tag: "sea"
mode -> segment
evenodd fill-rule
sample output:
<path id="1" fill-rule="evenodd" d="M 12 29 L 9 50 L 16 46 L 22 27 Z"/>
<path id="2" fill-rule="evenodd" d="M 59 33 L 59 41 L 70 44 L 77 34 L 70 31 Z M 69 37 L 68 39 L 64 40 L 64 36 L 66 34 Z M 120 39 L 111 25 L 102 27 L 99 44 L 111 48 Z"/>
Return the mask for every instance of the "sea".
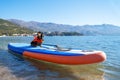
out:
<path id="1" fill-rule="evenodd" d="M 107 57 L 106 61 L 99 63 L 92 64 L 78 65 L 67 65 L 57 64 L 49 62 L 41 61 L 37 61 L 27 58 L 20 56 L 15 55 L 9 51 L 7 46 L 8 46 L 9 43 L 30 43 L 33 39 L 33 37 L 32 36 L 26 37 L 28 36 L 17 36 L 19 37 L 13 36 L 7 36 L 5 37 L 0 37 L 0 80 L 120 80 L 120 36 L 44 36 L 44 42 L 42 43 L 48 44 L 52 44 L 60 46 L 66 48 L 78 49 L 83 50 L 98 50 L 103 51 L 106 53 Z"/>

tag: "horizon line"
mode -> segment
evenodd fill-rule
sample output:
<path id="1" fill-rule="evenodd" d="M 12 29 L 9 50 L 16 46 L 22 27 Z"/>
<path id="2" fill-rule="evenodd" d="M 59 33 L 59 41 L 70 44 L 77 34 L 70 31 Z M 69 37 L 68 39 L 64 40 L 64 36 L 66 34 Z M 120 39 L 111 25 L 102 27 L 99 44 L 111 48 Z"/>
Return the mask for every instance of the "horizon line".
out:
<path id="1" fill-rule="evenodd" d="M 11 19 L 16 20 L 17 20 L 25 22 L 32 22 L 45 23 L 49 23 L 61 25 L 65 25 L 76 26 L 81 26 L 94 25 L 92 26 L 99 25 L 111 25 L 120 27 L 120 25 L 112 24 L 108 23 L 104 23 L 92 24 L 85 24 L 79 25 L 81 24 L 77 25 L 79 24 L 72 24 L 62 23 L 50 22 L 45 21 L 47 22 L 42 22 L 34 20 L 26 20 L 13 18 L 9 19 L 11 18 L 8 19 L 4 18 L 0 18 L 0 19 L 7 20 L 13 20 Z"/>

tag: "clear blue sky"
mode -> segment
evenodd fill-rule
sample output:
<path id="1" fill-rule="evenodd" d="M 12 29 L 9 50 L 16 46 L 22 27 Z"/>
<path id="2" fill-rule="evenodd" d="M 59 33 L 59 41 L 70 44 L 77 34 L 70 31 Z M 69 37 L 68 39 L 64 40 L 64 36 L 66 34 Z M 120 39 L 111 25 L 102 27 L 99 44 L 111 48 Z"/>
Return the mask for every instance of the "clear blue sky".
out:
<path id="1" fill-rule="evenodd" d="M 61 24 L 79 25 L 84 25 L 88 24 L 92 25 L 97 24 L 112 24 L 120 26 L 120 0 L 0 0 L 0 18 L 7 19 L 19 19 L 27 21 L 31 21 L 46 22 L 51 22 Z"/>

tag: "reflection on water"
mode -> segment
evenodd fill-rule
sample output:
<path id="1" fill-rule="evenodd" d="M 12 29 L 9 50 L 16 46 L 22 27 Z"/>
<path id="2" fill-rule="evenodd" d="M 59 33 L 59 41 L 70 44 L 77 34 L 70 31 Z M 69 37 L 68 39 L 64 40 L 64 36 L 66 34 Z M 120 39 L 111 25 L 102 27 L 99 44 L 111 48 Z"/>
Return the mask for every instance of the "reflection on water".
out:
<path id="1" fill-rule="evenodd" d="M 102 68 L 102 66 L 97 64 L 87 65 L 73 65 L 75 66 L 71 65 L 64 65 L 51 63 L 43 61 L 39 61 L 28 58 L 24 58 L 27 60 L 32 63 L 33 67 L 34 66 L 41 71 L 42 74 L 39 75 L 39 78 L 43 80 L 62 80 L 60 79 L 69 80 L 104 80 L 103 76 L 104 72 L 98 69 L 101 68 Z"/>
<path id="2" fill-rule="evenodd" d="M 77 66 L 69 65 L 65 65 L 57 64 L 41 61 L 39 61 L 24 57 L 24 58 L 16 56 L 12 54 L 9 54 L 12 52 L 2 51 L 1 50 L 0 63 L 0 79 L 5 80 L 104 80 L 103 76 L 104 74 L 104 72 L 99 69 L 103 68 L 103 66 L 99 64 L 83 65 L 75 65 Z M 5 55 L 7 56 L 4 56 Z"/>

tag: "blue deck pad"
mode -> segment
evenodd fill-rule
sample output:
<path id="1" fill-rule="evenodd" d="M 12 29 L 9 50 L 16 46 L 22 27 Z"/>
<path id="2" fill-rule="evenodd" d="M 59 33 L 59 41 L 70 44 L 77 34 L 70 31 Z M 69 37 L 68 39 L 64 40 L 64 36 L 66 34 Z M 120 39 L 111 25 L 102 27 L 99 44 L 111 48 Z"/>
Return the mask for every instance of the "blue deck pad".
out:
<path id="1" fill-rule="evenodd" d="M 38 53 L 42 54 L 41 53 L 45 54 L 58 55 L 71 56 L 75 56 L 80 55 L 78 56 L 82 55 L 81 56 L 85 54 L 81 53 L 82 54 L 78 53 L 74 53 L 69 51 L 70 52 L 64 51 L 55 50 L 58 48 L 52 46 L 42 45 L 42 47 L 39 46 L 35 47 L 30 46 L 30 44 L 24 43 L 9 43 L 8 45 L 8 49 L 13 51 L 19 54 L 23 54 L 24 51 L 28 51 Z"/>

